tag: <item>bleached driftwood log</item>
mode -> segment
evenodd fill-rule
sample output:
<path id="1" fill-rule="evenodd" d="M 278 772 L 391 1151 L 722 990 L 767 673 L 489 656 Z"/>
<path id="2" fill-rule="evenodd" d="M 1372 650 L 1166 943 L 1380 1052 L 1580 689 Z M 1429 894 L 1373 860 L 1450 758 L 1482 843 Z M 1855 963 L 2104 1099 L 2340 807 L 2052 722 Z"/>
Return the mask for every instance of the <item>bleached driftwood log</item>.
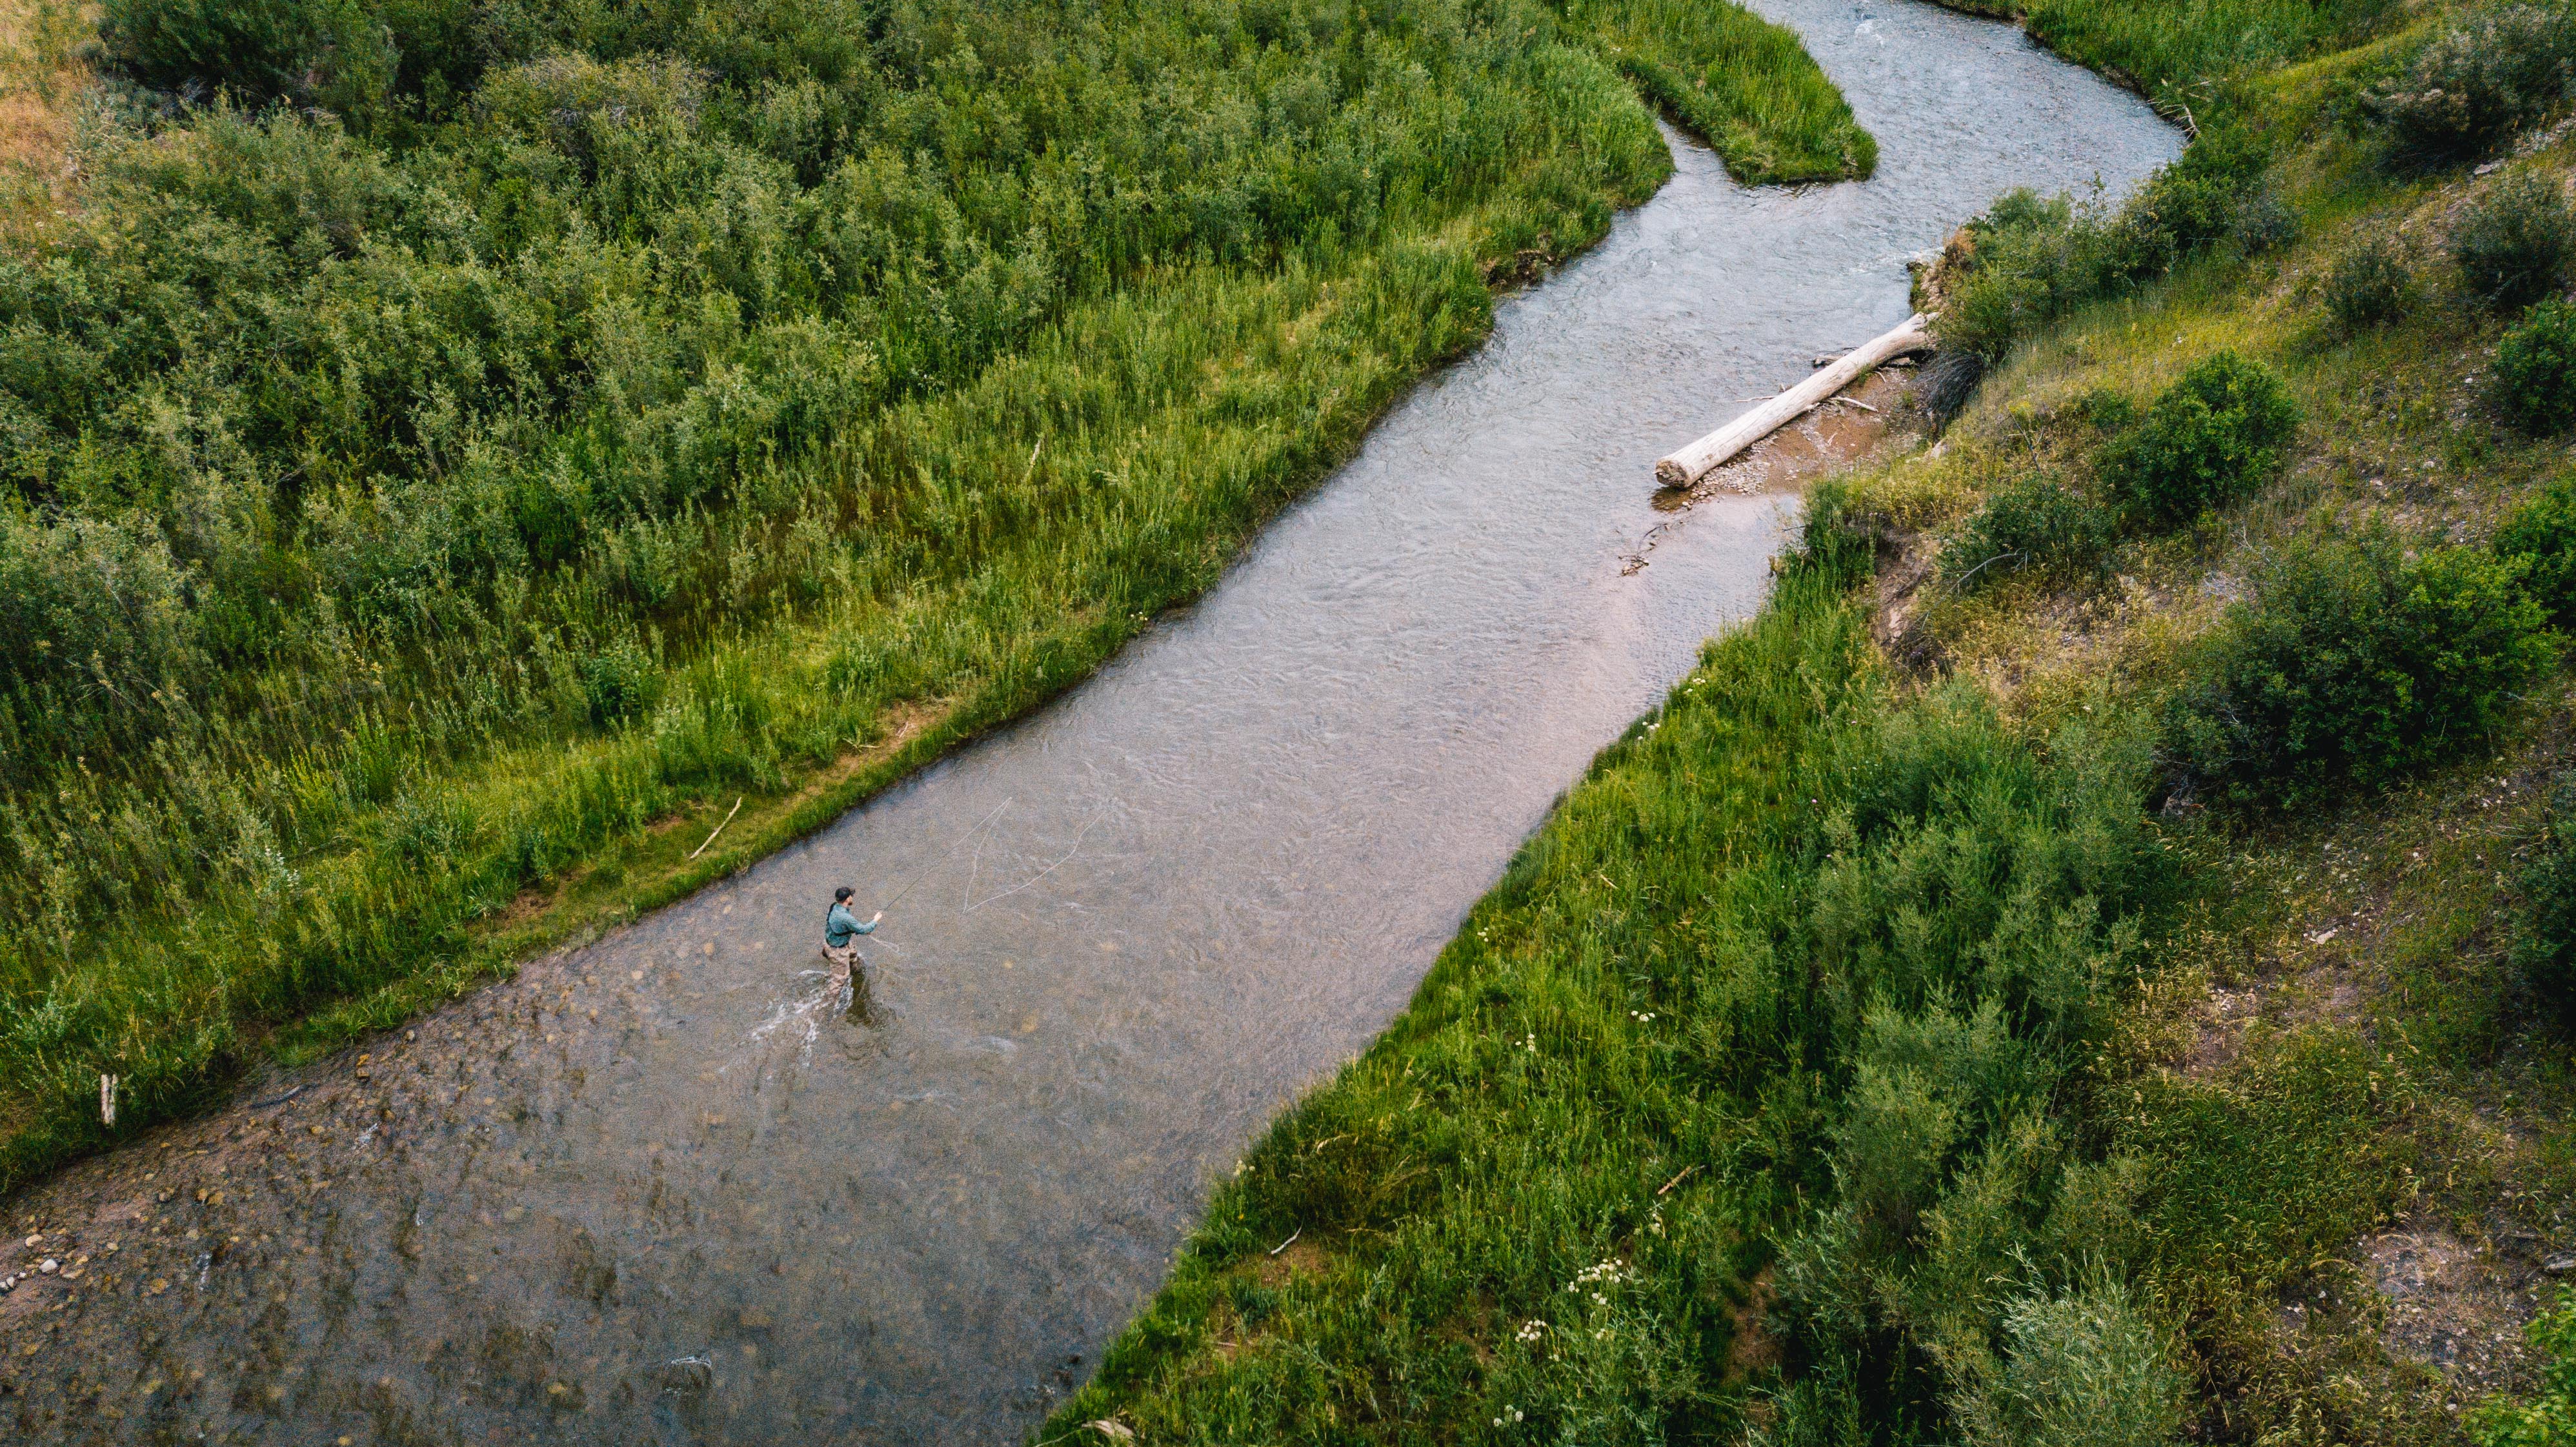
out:
<path id="1" fill-rule="evenodd" d="M 1722 428 L 1659 460 L 1654 467 L 1659 484 L 1669 487 L 1686 487 L 1756 442 L 1820 404 L 1875 367 L 1903 354 L 1932 349 L 1927 317 L 1918 313 L 1904 324 L 1821 369 L 1804 382 L 1771 399 Z"/>

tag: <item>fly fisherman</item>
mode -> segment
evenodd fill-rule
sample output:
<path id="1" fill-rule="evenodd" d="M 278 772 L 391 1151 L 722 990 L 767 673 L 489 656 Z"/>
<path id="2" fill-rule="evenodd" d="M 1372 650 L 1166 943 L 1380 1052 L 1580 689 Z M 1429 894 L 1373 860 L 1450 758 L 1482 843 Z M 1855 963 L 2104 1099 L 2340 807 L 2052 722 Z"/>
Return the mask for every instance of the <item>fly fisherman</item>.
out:
<path id="1" fill-rule="evenodd" d="M 862 961 L 853 942 L 855 936 L 872 934 L 883 917 L 882 909 L 864 923 L 857 920 L 847 905 L 855 892 L 847 886 L 835 890 L 834 902 L 827 913 L 823 953 L 832 963 L 832 982 L 836 991 L 858 979 Z"/>

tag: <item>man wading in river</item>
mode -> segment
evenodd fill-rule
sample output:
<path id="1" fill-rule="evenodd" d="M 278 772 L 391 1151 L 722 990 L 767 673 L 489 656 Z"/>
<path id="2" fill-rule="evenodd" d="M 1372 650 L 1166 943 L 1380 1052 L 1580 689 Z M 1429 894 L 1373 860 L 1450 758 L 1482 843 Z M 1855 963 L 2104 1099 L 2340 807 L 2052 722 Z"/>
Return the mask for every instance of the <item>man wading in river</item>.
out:
<path id="1" fill-rule="evenodd" d="M 823 952 L 833 965 L 831 979 L 836 992 L 846 984 L 864 990 L 863 962 L 853 942 L 855 936 L 871 934 L 884 917 L 882 909 L 864 924 L 858 921 L 847 906 L 855 891 L 845 886 L 835 890 L 834 902 L 827 913 Z"/>

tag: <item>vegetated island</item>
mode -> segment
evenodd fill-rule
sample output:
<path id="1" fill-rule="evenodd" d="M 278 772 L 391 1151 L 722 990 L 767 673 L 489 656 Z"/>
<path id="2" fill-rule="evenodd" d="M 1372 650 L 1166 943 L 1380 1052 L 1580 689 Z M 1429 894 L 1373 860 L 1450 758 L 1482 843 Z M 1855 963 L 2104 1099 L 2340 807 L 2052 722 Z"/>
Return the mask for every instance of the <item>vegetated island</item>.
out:
<path id="1" fill-rule="evenodd" d="M 1865 174 L 1871 144 L 1792 35 L 1728 4 L 1257 0 L 1244 4 L 667 0 L 627 5 L 110 0 L 96 13 L 38 0 L 13 17 L 0 321 L 0 867 L 0 1187 L 193 1106 L 261 1051 L 293 1061 L 403 1018 L 550 944 L 673 898 L 828 820 L 871 791 L 1081 678 L 1154 614 L 1201 592 L 1264 519 L 1343 457 L 1400 387 L 1485 334 L 1493 295 L 1588 244 L 1671 169 L 1651 112 L 1616 67 L 1648 65 L 1747 181 Z M 116 1126 L 101 1124 L 101 1075 L 119 1076 Z"/>
<path id="2" fill-rule="evenodd" d="M 1603 756 L 1447 948 L 1410 1008 L 1366 1053 L 1279 1122 L 1220 1187 L 1165 1288 L 1038 1440 L 1847 1444 L 2536 1443 L 2566 1441 L 2576 1416 L 2576 1316 L 2553 1285 L 2575 1271 L 2576 755 L 2563 646 L 2576 617 L 2576 319 L 2568 89 L 2576 31 L 2564 7 L 2054 0 L 2025 17 L 2039 40 L 2136 87 L 2195 134 L 2183 157 L 2119 207 L 2016 194 L 1960 233 L 1926 283 L 1948 349 L 1918 385 L 1950 430 L 1818 487 L 1771 603 Z"/>

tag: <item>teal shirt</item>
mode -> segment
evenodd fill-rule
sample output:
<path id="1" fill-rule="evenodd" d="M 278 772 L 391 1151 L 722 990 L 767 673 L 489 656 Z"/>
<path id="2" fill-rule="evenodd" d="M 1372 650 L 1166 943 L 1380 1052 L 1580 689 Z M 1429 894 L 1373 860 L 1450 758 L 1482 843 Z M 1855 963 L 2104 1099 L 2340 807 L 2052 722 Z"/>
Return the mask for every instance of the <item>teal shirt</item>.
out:
<path id="1" fill-rule="evenodd" d="M 825 939 L 828 947 L 837 948 L 848 946 L 852 935 L 870 935 L 876 926 L 873 922 L 865 923 L 859 922 L 844 904 L 835 902 L 827 914 Z"/>

